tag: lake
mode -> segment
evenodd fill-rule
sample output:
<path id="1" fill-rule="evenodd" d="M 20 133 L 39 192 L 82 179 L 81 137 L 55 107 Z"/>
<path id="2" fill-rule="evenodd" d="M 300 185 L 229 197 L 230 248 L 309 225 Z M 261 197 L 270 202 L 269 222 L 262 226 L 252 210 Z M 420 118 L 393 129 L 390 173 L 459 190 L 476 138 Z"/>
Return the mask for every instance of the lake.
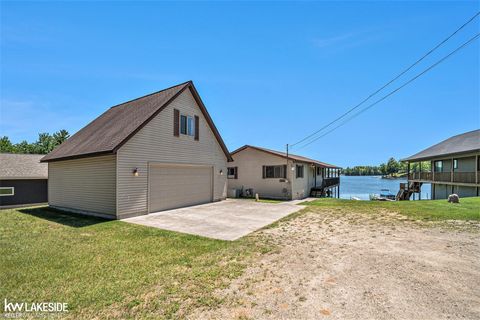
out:
<path id="1" fill-rule="evenodd" d="M 382 179 L 381 176 L 342 176 L 340 178 L 340 198 L 349 199 L 352 197 L 356 197 L 363 200 L 369 200 L 369 194 L 379 194 L 382 189 L 388 189 L 392 193 L 396 195 L 399 189 L 399 183 L 407 183 L 406 179 Z M 430 184 L 422 184 L 422 199 L 430 199 L 431 194 L 431 189 Z"/>

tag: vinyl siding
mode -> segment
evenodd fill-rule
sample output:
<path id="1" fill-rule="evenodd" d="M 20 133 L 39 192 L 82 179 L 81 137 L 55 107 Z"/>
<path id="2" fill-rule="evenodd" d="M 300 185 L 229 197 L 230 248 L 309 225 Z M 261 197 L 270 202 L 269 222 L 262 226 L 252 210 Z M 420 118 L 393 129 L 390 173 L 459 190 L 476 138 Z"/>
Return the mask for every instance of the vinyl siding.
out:
<path id="1" fill-rule="evenodd" d="M 62 208 L 113 216 L 115 216 L 116 208 L 116 189 L 115 180 L 116 157 L 113 155 L 71 160 L 49 162 L 49 174 L 48 189 L 49 205 Z"/>
<path id="2" fill-rule="evenodd" d="M 232 156 L 235 161 L 228 163 L 228 167 L 238 167 L 238 179 L 228 179 L 228 188 L 242 189 L 252 188 L 254 193 L 258 193 L 260 197 L 266 198 L 283 199 L 290 199 L 291 195 L 291 184 L 286 182 L 280 182 L 280 179 L 276 178 L 271 178 L 263 179 L 263 165 L 286 165 L 286 159 L 267 153 L 255 149 L 247 148 L 233 155 Z M 291 181 L 291 176 L 292 170 L 287 167 L 288 180 Z M 285 187 L 287 189 L 287 193 L 282 192 Z M 293 161 L 289 161 L 290 167 Z"/>
<path id="3" fill-rule="evenodd" d="M 128 216 L 148 213 L 148 162 L 209 165 L 213 166 L 213 177 L 214 185 L 213 200 L 220 200 L 226 198 L 226 175 L 227 159 L 192 95 L 187 89 L 146 125 L 117 151 L 117 211 L 120 216 Z M 173 119 L 174 109 L 179 109 L 181 114 L 199 116 L 199 141 L 195 141 L 193 136 L 180 135 L 178 138 L 173 135 Z M 139 175 L 135 177 L 132 173 L 133 168 L 138 168 Z M 224 174 L 220 175 L 220 169 Z"/>

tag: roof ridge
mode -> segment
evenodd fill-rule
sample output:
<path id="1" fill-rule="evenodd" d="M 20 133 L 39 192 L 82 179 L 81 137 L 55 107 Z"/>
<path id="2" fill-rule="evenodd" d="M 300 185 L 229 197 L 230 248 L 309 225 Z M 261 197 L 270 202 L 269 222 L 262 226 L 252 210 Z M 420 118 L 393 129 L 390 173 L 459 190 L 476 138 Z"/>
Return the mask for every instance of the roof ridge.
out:
<path id="1" fill-rule="evenodd" d="M 123 102 L 119 104 L 113 106 L 108 109 L 110 109 L 118 107 L 128 103 L 142 99 L 153 95 L 158 94 L 165 91 L 172 89 L 176 87 L 183 86 L 188 84 L 192 84 L 193 82 L 192 80 L 188 80 L 188 81 L 178 84 L 172 86 L 155 92 L 147 94 L 143 96 Z"/>
<path id="2" fill-rule="evenodd" d="M 250 145 L 247 144 L 231 152 L 232 155 L 241 151 L 247 148 L 252 148 L 257 150 L 260 151 L 272 154 L 277 156 L 286 158 L 288 153 L 284 152 L 275 150 L 256 146 Z M 294 157 L 298 158 L 299 159 L 304 159 L 302 160 L 298 160 L 296 161 L 311 162 L 318 163 L 327 166 L 332 167 L 339 168 L 338 166 L 318 160 L 299 155 L 289 153 L 288 156 L 293 158 Z"/>

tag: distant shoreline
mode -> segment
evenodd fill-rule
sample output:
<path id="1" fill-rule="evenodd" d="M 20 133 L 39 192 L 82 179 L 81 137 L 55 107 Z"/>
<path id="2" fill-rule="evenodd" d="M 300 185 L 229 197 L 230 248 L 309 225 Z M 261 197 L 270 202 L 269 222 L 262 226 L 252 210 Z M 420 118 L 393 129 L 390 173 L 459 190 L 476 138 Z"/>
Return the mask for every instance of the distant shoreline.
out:
<path id="1" fill-rule="evenodd" d="M 344 175 L 344 174 L 341 176 L 356 177 L 379 177 L 383 179 L 392 180 L 404 180 L 407 178 L 406 175 L 398 176 L 393 176 L 375 175 Z"/>

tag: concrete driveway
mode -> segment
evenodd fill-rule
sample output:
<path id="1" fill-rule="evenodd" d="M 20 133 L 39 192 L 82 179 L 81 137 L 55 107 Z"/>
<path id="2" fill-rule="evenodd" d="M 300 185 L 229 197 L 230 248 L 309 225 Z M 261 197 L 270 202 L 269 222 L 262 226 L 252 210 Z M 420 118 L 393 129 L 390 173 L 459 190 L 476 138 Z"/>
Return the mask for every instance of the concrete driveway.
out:
<path id="1" fill-rule="evenodd" d="M 244 199 L 228 199 L 223 201 L 155 213 L 121 220 L 128 222 L 168 230 L 197 235 L 222 240 L 235 240 L 276 221 L 305 207 L 298 205 L 300 201 L 296 201 L 277 203 L 265 203 Z"/>

